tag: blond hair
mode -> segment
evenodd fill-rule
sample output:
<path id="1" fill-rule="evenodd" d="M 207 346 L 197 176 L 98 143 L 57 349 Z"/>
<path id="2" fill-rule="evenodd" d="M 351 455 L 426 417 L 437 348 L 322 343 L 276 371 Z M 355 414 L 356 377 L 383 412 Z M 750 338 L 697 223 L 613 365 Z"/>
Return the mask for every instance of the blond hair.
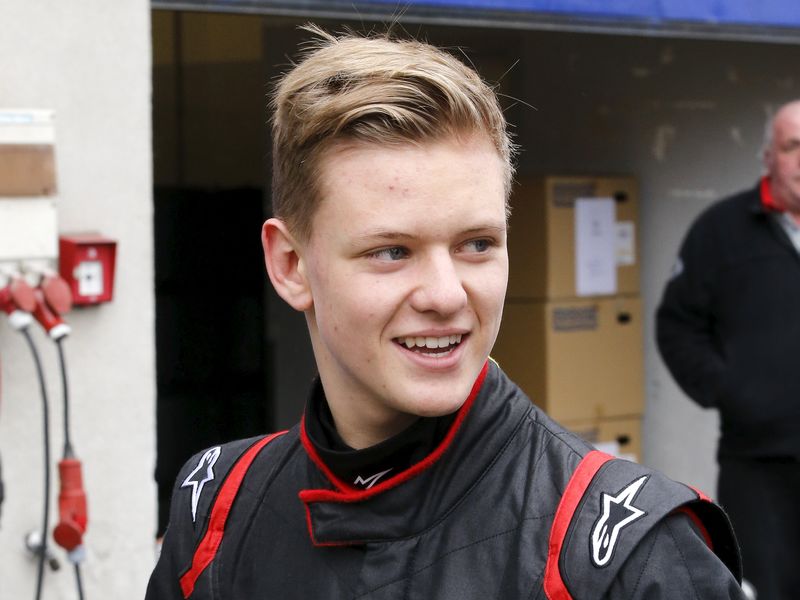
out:
<path id="1" fill-rule="evenodd" d="M 272 123 L 273 145 L 272 201 L 274 215 L 284 220 L 294 235 L 305 242 L 310 236 L 313 216 L 320 199 L 320 166 L 325 152 L 338 142 L 347 141 L 380 145 L 418 143 L 474 134 L 486 135 L 506 165 L 506 198 L 510 190 L 513 168 L 514 147 L 506 130 L 506 122 L 495 94 L 476 72 L 448 53 L 420 41 L 391 39 L 387 36 L 365 37 L 348 34 L 334 36 L 314 26 L 307 26 L 318 38 L 308 50 L 302 60 L 279 80 L 272 102 L 274 112 Z"/>

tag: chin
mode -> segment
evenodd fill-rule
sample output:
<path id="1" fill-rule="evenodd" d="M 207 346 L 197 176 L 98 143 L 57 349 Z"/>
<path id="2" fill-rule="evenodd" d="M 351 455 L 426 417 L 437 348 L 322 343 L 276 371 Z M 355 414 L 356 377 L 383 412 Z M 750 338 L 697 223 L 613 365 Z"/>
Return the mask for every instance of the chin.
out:
<path id="1" fill-rule="evenodd" d="M 414 394 L 416 399 L 412 402 L 406 403 L 406 411 L 420 417 L 438 417 L 450 414 L 459 410 L 468 398 L 471 388 L 471 384 L 465 388 L 464 393 L 454 393 L 452 387 L 443 394 Z"/>

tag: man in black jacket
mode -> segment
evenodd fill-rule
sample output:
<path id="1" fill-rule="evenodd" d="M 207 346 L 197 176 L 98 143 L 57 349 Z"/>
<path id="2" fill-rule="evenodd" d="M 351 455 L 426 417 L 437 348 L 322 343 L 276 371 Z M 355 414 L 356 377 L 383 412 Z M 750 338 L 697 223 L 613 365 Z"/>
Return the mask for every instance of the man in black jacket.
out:
<path id="1" fill-rule="evenodd" d="M 512 148 L 497 97 L 476 73 L 449 54 L 419 42 L 318 34 L 320 42 L 280 81 L 273 102 L 273 216 L 264 225 L 262 234 L 267 270 L 278 295 L 306 317 L 319 372 L 301 422 L 290 431 L 213 447 L 189 460 L 176 481 L 161 557 L 148 586 L 147 600 L 273 599 L 450 600 L 701 598 L 705 600 L 740 599 L 738 551 L 725 514 L 700 493 L 637 464 L 603 455 L 551 421 L 488 358 L 499 328 L 508 274 L 506 243 L 507 200 L 512 176 Z"/>
<path id="2" fill-rule="evenodd" d="M 800 394 L 800 100 L 782 106 L 768 125 L 764 148 L 765 175 L 755 187 L 713 205 L 696 220 L 684 240 L 674 272 L 657 313 L 657 337 L 659 349 L 669 369 L 686 394 L 703 407 L 718 408 L 721 419 L 721 435 L 718 451 L 719 468 L 718 498 L 731 517 L 741 543 L 745 578 L 755 586 L 759 600 L 794 598 L 800 593 Z"/>

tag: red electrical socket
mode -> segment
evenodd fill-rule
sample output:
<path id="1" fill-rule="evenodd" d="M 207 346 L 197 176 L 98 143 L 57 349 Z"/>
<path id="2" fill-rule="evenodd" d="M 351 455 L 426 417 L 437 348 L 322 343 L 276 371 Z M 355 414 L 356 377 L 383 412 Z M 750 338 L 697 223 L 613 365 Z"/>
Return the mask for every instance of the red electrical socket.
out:
<path id="1" fill-rule="evenodd" d="M 87 529 L 88 521 L 87 502 L 82 480 L 81 463 L 77 458 L 65 458 L 59 462 L 60 489 L 59 498 L 59 521 L 53 531 L 53 537 L 56 543 L 71 552 L 83 544 L 83 535 Z"/>

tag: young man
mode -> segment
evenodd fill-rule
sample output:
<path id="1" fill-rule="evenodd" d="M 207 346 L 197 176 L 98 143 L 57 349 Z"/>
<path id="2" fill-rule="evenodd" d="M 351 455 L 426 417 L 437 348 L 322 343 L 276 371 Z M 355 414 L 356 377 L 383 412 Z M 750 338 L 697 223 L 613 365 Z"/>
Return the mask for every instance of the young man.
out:
<path id="1" fill-rule="evenodd" d="M 358 599 L 739 598 L 738 552 L 724 514 L 696 492 L 640 466 L 599 454 L 549 420 L 488 358 L 500 324 L 508 270 L 506 246 L 507 199 L 512 177 L 512 148 L 497 98 L 475 73 L 448 54 L 421 43 L 317 34 L 323 40 L 279 83 L 274 102 L 274 215 L 263 226 L 265 260 L 271 281 L 283 299 L 306 316 L 319 373 L 301 423 L 288 432 L 216 447 L 191 459 L 177 479 L 163 551 L 148 588 L 147 599 L 273 598 Z"/>
<path id="2" fill-rule="evenodd" d="M 677 267 L 665 290 L 657 315 L 657 340 L 663 358 L 680 387 L 700 406 L 718 409 L 722 428 L 717 454 L 719 465 L 718 498 L 730 515 L 740 539 L 745 579 L 754 586 L 759 600 L 778 600 L 797 596 L 800 585 L 800 411 L 800 374 L 797 367 L 800 354 L 800 99 L 781 106 L 767 125 L 764 146 L 764 176 L 751 188 L 714 204 L 695 220 L 682 245 Z"/>

